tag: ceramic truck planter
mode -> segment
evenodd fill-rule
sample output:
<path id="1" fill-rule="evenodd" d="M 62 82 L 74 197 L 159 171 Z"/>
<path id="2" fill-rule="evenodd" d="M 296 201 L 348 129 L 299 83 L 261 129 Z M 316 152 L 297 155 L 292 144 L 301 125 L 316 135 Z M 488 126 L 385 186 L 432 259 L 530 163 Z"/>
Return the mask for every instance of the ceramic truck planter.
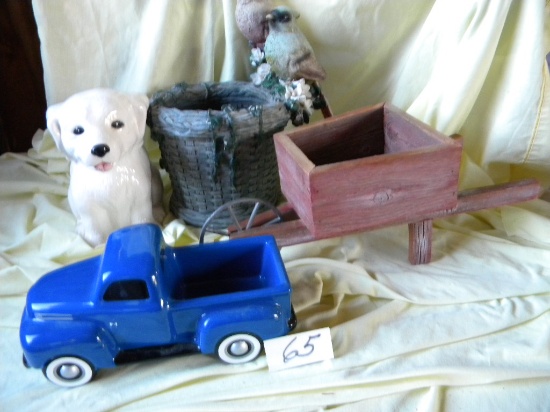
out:
<path id="1" fill-rule="evenodd" d="M 290 298 L 291 288 L 280 254 L 272 237 L 259 237 L 183 247 L 171 247 L 163 243 L 160 228 L 150 223 L 121 229 L 110 236 L 103 255 L 73 264 L 44 275 L 29 291 L 20 327 L 20 336 L 26 366 L 42 369 L 48 379 L 61 386 L 78 386 L 89 382 L 97 370 L 140 359 L 190 351 L 216 355 L 225 362 L 236 363 L 251 361 L 259 355 L 264 340 L 285 335 L 295 327 L 296 321 Z"/>

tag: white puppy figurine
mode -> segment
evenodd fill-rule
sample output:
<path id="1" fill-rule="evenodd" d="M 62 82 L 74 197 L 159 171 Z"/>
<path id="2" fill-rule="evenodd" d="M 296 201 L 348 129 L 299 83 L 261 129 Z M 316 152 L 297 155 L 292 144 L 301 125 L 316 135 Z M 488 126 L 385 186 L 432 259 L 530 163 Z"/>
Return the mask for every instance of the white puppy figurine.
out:
<path id="1" fill-rule="evenodd" d="M 68 194 L 69 203 L 77 221 L 77 232 L 89 243 L 94 246 L 105 242 L 110 233 L 122 227 L 139 223 L 161 221 L 164 215 L 162 204 L 162 184 L 158 170 L 152 166 L 143 145 L 147 109 L 149 102 L 147 96 L 125 94 L 109 89 L 92 89 L 71 96 L 64 102 L 50 106 L 47 110 L 47 126 L 54 139 L 57 146 L 70 160 L 70 182 Z"/>

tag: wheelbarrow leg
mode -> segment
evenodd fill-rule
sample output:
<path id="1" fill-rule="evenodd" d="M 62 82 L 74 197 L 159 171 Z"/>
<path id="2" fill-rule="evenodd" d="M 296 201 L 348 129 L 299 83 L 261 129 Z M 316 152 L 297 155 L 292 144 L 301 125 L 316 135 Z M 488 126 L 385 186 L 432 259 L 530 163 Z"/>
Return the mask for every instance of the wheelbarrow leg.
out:
<path id="1" fill-rule="evenodd" d="M 409 259 L 410 263 L 415 265 L 429 263 L 431 260 L 432 234 L 433 230 L 433 219 L 428 219 L 422 221 L 409 224 Z"/>

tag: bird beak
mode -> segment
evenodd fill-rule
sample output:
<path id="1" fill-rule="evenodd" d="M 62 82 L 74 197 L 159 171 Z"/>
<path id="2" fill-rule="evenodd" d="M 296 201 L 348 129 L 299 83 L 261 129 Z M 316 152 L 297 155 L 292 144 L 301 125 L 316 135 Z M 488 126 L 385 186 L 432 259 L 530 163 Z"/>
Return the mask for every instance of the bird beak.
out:
<path id="1" fill-rule="evenodd" d="M 270 13 L 266 15 L 265 18 L 268 22 L 269 21 L 273 20 L 273 15 Z"/>

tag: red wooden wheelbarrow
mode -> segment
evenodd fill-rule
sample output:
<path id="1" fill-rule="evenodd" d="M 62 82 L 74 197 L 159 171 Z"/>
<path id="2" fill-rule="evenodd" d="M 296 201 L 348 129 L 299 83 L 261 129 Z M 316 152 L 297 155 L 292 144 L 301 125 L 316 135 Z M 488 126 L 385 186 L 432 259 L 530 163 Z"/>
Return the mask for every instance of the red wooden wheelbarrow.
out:
<path id="1" fill-rule="evenodd" d="M 535 199 L 540 195 L 540 183 L 532 179 L 462 191 L 458 191 L 458 184 L 462 150 L 462 139 L 458 136 L 448 137 L 390 104 L 381 104 L 328 118 L 314 124 L 278 134 L 274 136 L 282 191 L 288 202 L 277 208 L 271 207 L 267 212 L 257 213 L 262 201 L 246 199 L 234 202 L 256 202 L 251 217 L 243 222 L 237 221 L 227 232 L 231 238 L 272 234 L 280 247 L 406 223 L 409 227 L 409 261 L 413 264 L 429 263 L 431 259 L 432 227 L 433 219 Z M 232 203 L 219 208 L 231 211 Z M 206 221 L 202 231 L 209 226 Z"/>

